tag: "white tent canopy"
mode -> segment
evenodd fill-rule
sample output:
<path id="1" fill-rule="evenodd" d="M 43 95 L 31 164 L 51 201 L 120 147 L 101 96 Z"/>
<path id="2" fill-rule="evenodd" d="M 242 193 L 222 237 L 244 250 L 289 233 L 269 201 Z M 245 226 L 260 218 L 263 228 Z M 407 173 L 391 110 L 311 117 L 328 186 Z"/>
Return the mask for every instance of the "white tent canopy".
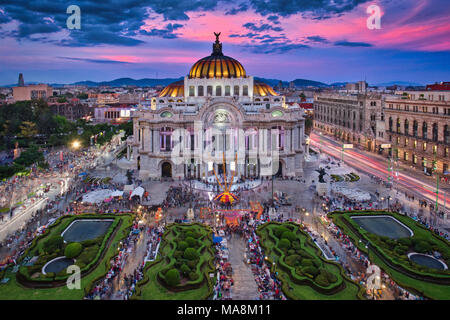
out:
<path id="1" fill-rule="evenodd" d="M 131 197 L 135 196 L 139 196 L 142 200 L 142 197 L 145 191 L 143 187 L 140 186 L 133 190 L 133 191 L 130 196 Z"/>
<path id="2" fill-rule="evenodd" d="M 114 197 L 124 196 L 123 195 L 123 193 L 125 192 L 117 190 L 113 192 L 112 192 L 111 196 Z"/>
<path id="3" fill-rule="evenodd" d="M 87 203 L 102 203 L 105 199 L 109 198 L 114 195 L 113 194 L 117 192 L 122 192 L 120 191 L 116 191 L 108 189 L 100 189 L 89 192 L 82 197 L 82 202 Z"/>

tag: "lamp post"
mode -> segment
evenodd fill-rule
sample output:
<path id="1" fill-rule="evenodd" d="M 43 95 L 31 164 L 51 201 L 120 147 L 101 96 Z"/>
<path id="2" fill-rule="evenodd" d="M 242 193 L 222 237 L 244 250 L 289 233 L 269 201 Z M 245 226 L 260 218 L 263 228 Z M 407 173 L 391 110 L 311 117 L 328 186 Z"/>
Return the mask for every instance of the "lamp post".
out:
<path id="1" fill-rule="evenodd" d="M 386 198 L 382 197 L 380 199 L 382 203 L 381 208 L 382 206 L 382 210 L 384 206 L 384 201 L 385 199 Z"/>
<path id="2" fill-rule="evenodd" d="M 392 200 L 391 196 L 389 196 L 387 197 L 388 203 L 388 211 L 390 211 L 390 200 Z"/>

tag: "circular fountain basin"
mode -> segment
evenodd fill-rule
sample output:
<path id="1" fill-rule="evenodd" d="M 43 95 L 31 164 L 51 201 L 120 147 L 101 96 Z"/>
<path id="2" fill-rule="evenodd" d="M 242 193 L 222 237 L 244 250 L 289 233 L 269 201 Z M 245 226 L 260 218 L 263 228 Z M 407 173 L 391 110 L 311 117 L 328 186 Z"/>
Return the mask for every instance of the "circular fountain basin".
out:
<path id="1" fill-rule="evenodd" d="M 411 253 L 407 255 L 409 259 L 417 264 L 433 269 L 444 270 L 448 269 L 447 265 L 443 262 L 442 261 L 437 259 L 430 255 L 418 253 Z"/>
<path id="2" fill-rule="evenodd" d="M 74 259 L 71 259 L 64 256 L 60 257 L 58 257 L 46 263 L 42 269 L 42 272 L 44 275 L 49 272 L 58 273 L 63 270 L 67 268 L 69 266 L 74 264 Z"/>

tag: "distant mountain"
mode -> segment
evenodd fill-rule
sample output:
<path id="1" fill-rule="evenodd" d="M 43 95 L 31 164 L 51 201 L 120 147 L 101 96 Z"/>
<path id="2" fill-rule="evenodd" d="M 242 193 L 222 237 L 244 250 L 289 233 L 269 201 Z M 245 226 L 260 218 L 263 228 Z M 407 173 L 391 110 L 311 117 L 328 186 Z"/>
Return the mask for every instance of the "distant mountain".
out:
<path id="1" fill-rule="evenodd" d="M 281 80 L 279 79 L 268 79 L 264 78 L 254 77 L 254 80 L 257 81 L 265 83 L 273 87 L 277 86 Z M 287 81 L 282 81 L 282 85 L 285 87 L 287 87 L 289 84 L 289 82 Z"/>
<path id="2" fill-rule="evenodd" d="M 326 87 L 330 86 L 326 84 L 321 82 L 311 80 L 303 79 L 295 79 L 297 80 L 293 80 L 295 86 L 298 87 L 306 87 L 310 86 L 317 87 Z M 254 79 L 257 81 L 263 82 L 270 85 L 270 86 L 274 87 L 278 85 L 280 81 L 280 79 L 270 79 L 255 77 Z M 291 81 L 282 81 L 283 88 L 284 87 L 288 87 L 290 82 Z"/>
<path id="3" fill-rule="evenodd" d="M 315 87 L 327 87 L 330 85 L 320 82 L 311 80 L 301 79 L 295 79 L 297 80 L 293 80 L 295 86 L 298 87 L 306 87 L 310 86 Z"/>
<path id="4" fill-rule="evenodd" d="M 400 81 L 390 81 L 392 82 L 381 83 L 373 85 L 370 86 L 385 87 L 387 87 L 395 85 L 409 87 L 409 86 L 413 87 L 420 86 L 425 86 L 422 84 L 414 83 L 410 82 Z"/>
<path id="5" fill-rule="evenodd" d="M 121 78 L 110 81 L 95 82 L 91 81 L 81 81 L 72 84 L 74 85 L 82 85 L 91 87 L 100 86 L 107 86 L 116 87 L 127 86 L 150 87 L 159 85 L 166 86 L 173 82 L 178 81 L 183 79 L 183 77 L 178 78 L 170 78 L 158 79 L 146 78 L 137 80 L 130 78 Z"/>

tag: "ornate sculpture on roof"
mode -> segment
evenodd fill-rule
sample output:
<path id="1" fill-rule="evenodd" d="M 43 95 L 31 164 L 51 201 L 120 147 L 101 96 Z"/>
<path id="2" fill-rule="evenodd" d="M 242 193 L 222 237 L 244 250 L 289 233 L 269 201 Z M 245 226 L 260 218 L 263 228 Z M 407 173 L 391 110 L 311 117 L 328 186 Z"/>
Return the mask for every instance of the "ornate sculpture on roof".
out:
<path id="1" fill-rule="evenodd" d="M 212 55 L 218 55 L 222 56 L 223 55 L 222 50 L 222 45 L 219 40 L 219 35 L 220 37 L 221 32 L 218 33 L 214 32 L 215 37 L 216 35 L 216 40 L 214 44 L 213 42 L 213 51 Z"/>

